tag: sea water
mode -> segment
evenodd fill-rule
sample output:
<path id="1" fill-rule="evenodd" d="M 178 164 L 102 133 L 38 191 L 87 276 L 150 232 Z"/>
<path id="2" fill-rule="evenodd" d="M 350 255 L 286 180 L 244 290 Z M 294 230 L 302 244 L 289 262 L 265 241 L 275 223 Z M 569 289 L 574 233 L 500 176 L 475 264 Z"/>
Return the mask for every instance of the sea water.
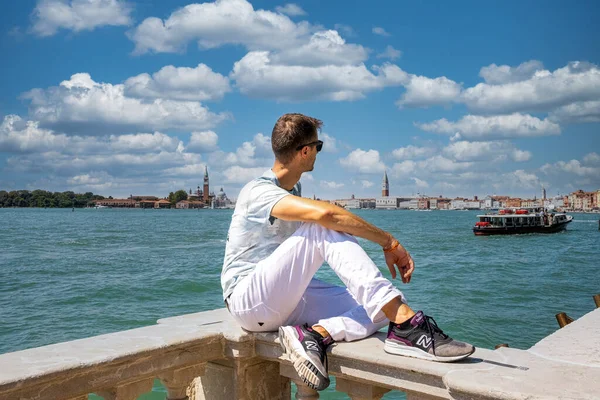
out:
<path id="1" fill-rule="evenodd" d="M 154 324 L 157 319 L 223 307 L 220 277 L 226 236 L 232 210 L 72 209 L 0 209 L 0 353 L 4 353 Z M 558 328 L 554 315 L 562 311 L 576 319 L 594 308 L 593 295 L 600 293 L 600 234 L 597 214 L 573 214 L 575 219 L 564 232 L 546 235 L 541 234 L 477 237 L 471 231 L 478 212 L 441 211 L 421 212 L 394 210 L 355 210 L 358 215 L 395 235 L 414 257 L 416 267 L 411 284 L 393 281 L 405 294 L 411 306 L 432 316 L 446 333 L 480 347 L 490 348 L 506 342 L 513 348 L 527 349 Z M 359 241 L 386 276 L 390 277 L 379 246 L 363 240 Z M 316 276 L 333 283 L 342 283 L 328 267 L 324 266 Z M 152 392 L 141 399 L 165 399 L 165 390 L 157 382 Z M 322 399 L 347 398 L 331 388 L 321 394 Z M 400 399 L 402 394 L 387 393 L 385 399 Z"/>

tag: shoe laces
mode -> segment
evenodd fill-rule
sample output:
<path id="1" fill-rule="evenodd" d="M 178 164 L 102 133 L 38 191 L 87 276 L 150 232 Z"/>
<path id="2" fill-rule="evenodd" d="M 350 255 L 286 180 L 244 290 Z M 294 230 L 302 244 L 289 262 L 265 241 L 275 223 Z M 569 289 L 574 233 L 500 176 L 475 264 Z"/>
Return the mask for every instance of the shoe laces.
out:
<path id="1" fill-rule="evenodd" d="M 325 338 L 306 323 L 304 327 L 307 331 L 312 333 L 322 351 L 325 353 L 326 350 L 334 341 L 330 335 L 326 338 Z"/>
<path id="2" fill-rule="evenodd" d="M 436 342 L 435 338 L 436 334 L 442 337 L 442 339 L 447 339 L 450 335 L 445 334 L 432 317 L 424 315 L 424 320 L 421 324 L 423 327 L 423 324 L 430 335 L 432 339 L 432 348 L 435 355 L 435 346 Z"/>

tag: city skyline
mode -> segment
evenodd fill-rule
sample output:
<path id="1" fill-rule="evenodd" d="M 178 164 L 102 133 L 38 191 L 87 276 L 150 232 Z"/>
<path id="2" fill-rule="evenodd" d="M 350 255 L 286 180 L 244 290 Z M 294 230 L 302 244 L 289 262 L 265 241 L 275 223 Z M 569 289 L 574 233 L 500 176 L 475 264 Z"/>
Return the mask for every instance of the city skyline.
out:
<path id="1" fill-rule="evenodd" d="M 591 18 L 600 11 L 597 2 L 517 1 L 484 4 L 357 2 L 353 8 L 340 1 L 322 2 L 311 0 L 296 3 L 236 0 L 192 1 L 40 0 L 6 4 L 1 14 L 0 49 L 5 56 L 0 81 L 0 189 L 90 192 L 124 198 L 132 192 L 161 195 L 200 182 L 207 164 L 211 169 L 211 181 L 235 199 L 243 185 L 273 165 L 269 134 L 278 117 L 287 112 L 300 112 L 323 120 L 323 148 L 312 172 L 302 175 L 303 196 L 332 199 L 349 196 L 368 197 L 381 193 L 381 175 L 387 170 L 391 195 L 482 196 L 495 193 L 526 197 L 546 189 L 550 196 L 600 188 L 600 58 L 595 41 L 600 29 Z"/>

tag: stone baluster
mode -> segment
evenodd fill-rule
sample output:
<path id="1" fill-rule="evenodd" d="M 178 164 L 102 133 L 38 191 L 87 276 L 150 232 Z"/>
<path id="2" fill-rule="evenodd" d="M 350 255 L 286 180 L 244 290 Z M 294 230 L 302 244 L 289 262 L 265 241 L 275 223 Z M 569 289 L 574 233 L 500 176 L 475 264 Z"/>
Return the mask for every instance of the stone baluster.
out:
<path id="1" fill-rule="evenodd" d="M 190 400 L 281 400 L 290 398 L 290 384 L 289 379 L 285 378 L 279 374 L 279 363 L 255 358 L 245 359 L 223 360 L 207 363 L 205 372 L 203 376 L 194 380 L 189 395 Z"/>
<path id="2" fill-rule="evenodd" d="M 175 369 L 159 375 L 159 378 L 167 390 L 167 400 L 188 400 L 188 388 L 196 377 L 202 376 L 205 372 L 206 362 L 183 368 Z"/>
<path id="3" fill-rule="evenodd" d="M 298 400 L 311 400 L 318 399 L 319 395 L 318 391 L 308 387 L 300 378 L 295 370 L 291 365 L 282 363 L 279 367 L 279 372 L 282 377 L 288 378 L 294 382 L 297 387 L 297 391 L 295 397 Z"/>
<path id="4" fill-rule="evenodd" d="M 384 394 L 390 391 L 390 389 L 375 386 L 338 377 L 336 380 L 336 390 L 342 392 L 347 393 L 352 400 L 380 400 Z"/>
<path id="5" fill-rule="evenodd" d="M 296 384 L 297 390 L 295 397 L 296 400 L 314 400 L 319 399 L 319 392 L 305 385 L 300 379 L 296 379 L 292 381 Z"/>
<path id="6" fill-rule="evenodd" d="M 430 396 L 426 394 L 418 393 L 406 392 L 406 396 L 407 400 L 439 400 L 439 397 L 435 396 Z"/>
<path id="7" fill-rule="evenodd" d="M 151 391 L 154 379 L 152 378 L 148 378 L 140 381 L 126 383 L 110 389 L 103 391 L 96 392 L 98 395 L 103 397 L 106 400 L 136 400 L 140 395 Z"/>

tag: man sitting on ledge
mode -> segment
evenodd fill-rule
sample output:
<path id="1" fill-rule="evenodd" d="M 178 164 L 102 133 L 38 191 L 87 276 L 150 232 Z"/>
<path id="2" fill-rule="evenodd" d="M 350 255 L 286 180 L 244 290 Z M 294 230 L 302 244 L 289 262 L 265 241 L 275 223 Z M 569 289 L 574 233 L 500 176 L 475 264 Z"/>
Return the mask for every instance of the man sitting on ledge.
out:
<path id="1" fill-rule="evenodd" d="M 389 323 L 384 349 L 388 353 L 444 362 L 463 359 L 475 351 L 472 345 L 453 340 L 440 329 L 432 318 L 420 311 L 416 313 L 408 306 L 401 292 L 382 276 L 378 268 L 358 243 L 355 236 L 381 244 L 391 276 L 396 278 L 396 267 L 404 283 L 410 283 L 415 264 L 408 252 L 391 234 L 380 229 L 344 209 L 325 202 L 302 198 L 300 180 L 302 173 L 313 170 L 317 155 L 325 144 L 317 138 L 322 124 L 320 120 L 299 114 L 284 114 L 276 123 L 272 132 L 272 146 L 276 160 L 272 168 L 246 185 L 240 192 L 229 230 L 221 279 L 226 304 L 232 316 L 247 331 L 258 332 L 279 330 L 280 342 L 302 380 L 313 389 L 322 390 L 329 386 L 326 349 L 334 341 L 351 341 L 368 337 Z M 334 286 L 313 278 L 325 260 L 347 287 Z"/>

